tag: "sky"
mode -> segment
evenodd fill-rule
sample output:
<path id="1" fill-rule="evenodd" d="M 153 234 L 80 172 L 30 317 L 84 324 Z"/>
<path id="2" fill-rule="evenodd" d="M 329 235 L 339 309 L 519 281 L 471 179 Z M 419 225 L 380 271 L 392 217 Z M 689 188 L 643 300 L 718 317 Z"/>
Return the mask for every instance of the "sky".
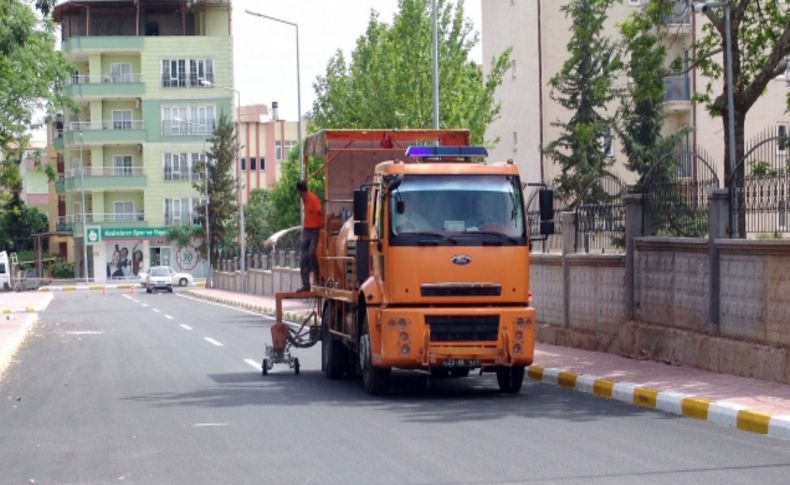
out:
<path id="1" fill-rule="evenodd" d="M 232 26 L 234 38 L 234 83 L 239 91 L 242 105 L 259 104 L 270 105 L 272 101 L 278 101 L 280 118 L 295 121 L 297 117 L 296 33 L 294 27 L 247 14 L 245 9 L 299 24 L 300 87 L 302 113 L 309 112 L 315 99 L 313 84 L 317 76 L 324 74 L 329 60 L 340 48 L 348 60 L 357 40 L 366 30 L 372 8 L 379 13 L 379 20 L 391 24 L 399 0 L 233 0 Z M 465 15 L 473 22 L 475 31 L 480 32 L 481 0 L 464 0 Z M 471 54 L 473 61 L 481 62 L 482 48 L 479 42 Z"/>

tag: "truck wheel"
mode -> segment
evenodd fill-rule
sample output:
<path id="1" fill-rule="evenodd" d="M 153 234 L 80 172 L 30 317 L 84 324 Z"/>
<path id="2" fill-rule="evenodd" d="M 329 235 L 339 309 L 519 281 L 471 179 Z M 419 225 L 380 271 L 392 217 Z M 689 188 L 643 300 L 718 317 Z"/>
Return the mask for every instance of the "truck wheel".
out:
<path id="1" fill-rule="evenodd" d="M 268 364 L 268 359 L 264 358 L 262 362 L 261 370 L 262 372 L 262 376 L 266 376 L 268 373 L 268 368 L 269 362 Z"/>
<path id="2" fill-rule="evenodd" d="M 501 367 L 497 368 L 496 374 L 500 392 L 515 394 L 519 393 L 524 379 L 525 367 L 523 366 Z"/>
<path id="3" fill-rule="evenodd" d="M 331 303 L 327 302 L 324 306 L 322 314 L 322 323 L 321 327 L 322 333 L 322 369 L 327 378 L 332 379 L 338 379 L 343 376 L 346 370 L 346 364 L 347 360 L 346 349 L 342 342 L 330 333 L 330 325 L 331 319 L 337 317 L 337 313 L 333 311 Z"/>
<path id="4" fill-rule="evenodd" d="M 300 373 L 300 363 L 298 358 L 295 358 L 293 364 L 294 373 L 295 375 L 299 375 Z"/>
<path id="5" fill-rule="evenodd" d="M 362 374 L 363 387 L 370 395 L 379 395 L 384 393 L 387 387 L 389 376 L 391 369 L 387 368 L 378 368 L 372 366 L 371 351 L 371 347 L 367 317 L 363 317 L 364 319 L 363 329 L 360 338 L 358 349 L 359 361 Z"/>

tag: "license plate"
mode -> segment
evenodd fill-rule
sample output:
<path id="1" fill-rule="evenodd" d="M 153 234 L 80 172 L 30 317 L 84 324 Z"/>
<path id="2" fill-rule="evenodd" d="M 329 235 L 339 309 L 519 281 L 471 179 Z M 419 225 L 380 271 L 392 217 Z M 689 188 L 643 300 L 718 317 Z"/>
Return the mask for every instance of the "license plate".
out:
<path id="1" fill-rule="evenodd" d="M 480 367 L 480 360 L 472 359 L 444 359 L 442 363 L 442 367 Z"/>

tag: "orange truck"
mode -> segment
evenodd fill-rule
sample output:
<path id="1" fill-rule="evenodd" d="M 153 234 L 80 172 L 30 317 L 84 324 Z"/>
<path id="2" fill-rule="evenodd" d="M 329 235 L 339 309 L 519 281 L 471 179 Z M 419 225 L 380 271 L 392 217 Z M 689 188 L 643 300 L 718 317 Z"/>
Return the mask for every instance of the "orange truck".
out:
<path id="1" fill-rule="evenodd" d="M 483 163 L 485 148 L 469 146 L 469 133 L 465 130 L 327 130 L 306 138 L 304 162 L 311 157 L 320 157 L 325 185 L 325 221 L 317 250 L 321 275 L 311 288 L 321 301 L 322 370 L 330 380 L 361 373 L 364 388 L 371 394 L 385 393 L 392 368 L 428 371 L 432 376 L 465 377 L 472 371 L 495 372 L 501 392 L 519 393 L 527 366 L 534 361 L 535 310 L 530 305 L 528 231 L 519 173 L 513 162 Z"/>

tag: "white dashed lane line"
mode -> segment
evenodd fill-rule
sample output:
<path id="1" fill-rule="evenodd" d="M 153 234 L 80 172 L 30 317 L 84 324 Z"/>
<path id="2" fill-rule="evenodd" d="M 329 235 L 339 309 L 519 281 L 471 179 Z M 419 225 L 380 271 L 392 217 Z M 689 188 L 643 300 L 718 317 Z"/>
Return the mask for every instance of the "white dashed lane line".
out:
<path id="1" fill-rule="evenodd" d="M 150 307 L 149 306 L 148 304 L 144 303 L 142 303 L 142 306 L 146 308 Z"/>
<path id="2" fill-rule="evenodd" d="M 166 314 L 165 313 L 164 317 L 170 320 L 172 320 L 175 318 L 171 316 Z"/>
<path id="3" fill-rule="evenodd" d="M 261 364 L 250 358 L 246 358 L 248 359 L 244 359 L 245 364 L 246 363 L 257 370 L 261 370 Z"/>
<path id="4" fill-rule="evenodd" d="M 160 312 L 158 309 L 154 308 L 152 308 L 152 311 L 157 313 L 161 313 Z"/>
<path id="5" fill-rule="evenodd" d="M 180 324 L 180 327 L 184 329 L 185 330 L 189 330 L 187 331 L 193 330 L 191 329 L 193 328 L 188 325 L 184 324 Z"/>
<path id="6" fill-rule="evenodd" d="M 204 341 L 205 340 L 213 345 L 219 347 L 223 346 L 223 344 L 214 339 L 210 337 L 204 337 Z"/>

